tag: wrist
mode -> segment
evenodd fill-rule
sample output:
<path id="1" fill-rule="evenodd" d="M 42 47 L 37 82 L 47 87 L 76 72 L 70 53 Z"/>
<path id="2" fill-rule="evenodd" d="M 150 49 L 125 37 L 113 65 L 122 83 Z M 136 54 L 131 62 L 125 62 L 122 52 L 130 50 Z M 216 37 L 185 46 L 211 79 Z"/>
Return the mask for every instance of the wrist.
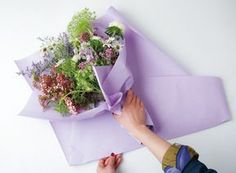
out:
<path id="1" fill-rule="evenodd" d="M 140 125 L 136 126 L 133 128 L 132 129 L 130 132 L 134 137 L 139 138 L 140 136 L 148 131 L 149 131 L 149 130 L 146 125 Z"/>

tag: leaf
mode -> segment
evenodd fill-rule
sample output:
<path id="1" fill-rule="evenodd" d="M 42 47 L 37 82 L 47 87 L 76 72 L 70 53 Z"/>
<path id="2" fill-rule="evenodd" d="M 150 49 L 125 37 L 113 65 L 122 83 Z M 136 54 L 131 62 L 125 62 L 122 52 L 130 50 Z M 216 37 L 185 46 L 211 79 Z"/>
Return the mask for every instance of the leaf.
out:
<path id="1" fill-rule="evenodd" d="M 59 65 L 56 69 L 58 73 L 63 73 L 68 77 L 73 79 L 74 75 L 76 72 L 77 71 L 76 62 L 75 62 L 71 59 L 66 59 L 63 63 Z"/>
<path id="2" fill-rule="evenodd" d="M 101 52 L 103 52 L 104 49 L 103 44 L 100 40 L 96 39 L 91 39 L 90 41 L 90 45 L 94 50 L 95 51 L 98 53 Z"/>
<path id="3" fill-rule="evenodd" d="M 109 27 L 108 27 L 105 32 L 107 35 L 111 37 L 115 37 L 119 39 L 120 38 L 124 39 L 123 38 L 123 32 L 122 31 L 119 27 L 113 26 Z"/>
<path id="4" fill-rule="evenodd" d="M 67 114 L 69 111 L 66 105 L 64 100 L 61 100 L 57 102 L 56 101 L 55 110 L 63 115 Z"/>

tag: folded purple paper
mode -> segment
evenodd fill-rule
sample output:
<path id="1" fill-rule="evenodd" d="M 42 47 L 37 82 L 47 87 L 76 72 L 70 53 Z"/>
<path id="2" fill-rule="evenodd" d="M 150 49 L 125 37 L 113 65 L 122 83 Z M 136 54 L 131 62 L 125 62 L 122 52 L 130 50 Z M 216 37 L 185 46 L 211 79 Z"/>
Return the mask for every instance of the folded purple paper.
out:
<path id="1" fill-rule="evenodd" d="M 109 67 L 93 67 L 106 100 L 106 101 L 96 108 L 85 112 L 79 115 L 65 118 L 56 113 L 52 110 L 42 112 L 41 108 L 37 106 L 37 92 L 34 91 L 27 104 L 20 114 L 33 117 L 42 117 L 49 119 L 68 161 L 69 165 L 78 165 L 107 156 L 112 152 L 117 153 L 126 152 L 143 147 L 123 129 L 119 125 L 114 119 L 110 111 L 114 111 L 118 110 L 122 101 L 125 92 L 132 86 L 136 94 L 141 97 L 149 114 L 149 123 L 154 125 L 155 134 L 157 133 L 166 139 L 169 139 L 195 132 L 215 126 L 230 119 L 230 115 L 225 96 L 222 81 L 216 77 L 210 77 L 192 76 L 165 54 L 155 45 L 142 34 L 133 27 L 111 6 L 105 15 L 95 21 L 94 24 L 98 29 L 103 30 L 111 21 L 121 21 L 125 26 L 125 33 L 126 49 L 120 55 L 124 58 L 119 58 L 113 68 Z M 16 62 L 20 69 L 25 68 L 32 60 L 33 56 Z M 31 79 L 26 78 L 29 84 Z"/>

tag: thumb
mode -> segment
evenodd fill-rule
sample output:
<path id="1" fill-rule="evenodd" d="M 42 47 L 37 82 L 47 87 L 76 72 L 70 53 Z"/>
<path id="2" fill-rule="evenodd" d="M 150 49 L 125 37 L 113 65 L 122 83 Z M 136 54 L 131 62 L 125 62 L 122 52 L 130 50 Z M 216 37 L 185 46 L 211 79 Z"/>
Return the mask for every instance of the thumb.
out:
<path id="1" fill-rule="evenodd" d="M 108 165 L 109 166 L 113 167 L 115 163 L 115 157 L 114 156 L 110 156 L 109 158 Z"/>

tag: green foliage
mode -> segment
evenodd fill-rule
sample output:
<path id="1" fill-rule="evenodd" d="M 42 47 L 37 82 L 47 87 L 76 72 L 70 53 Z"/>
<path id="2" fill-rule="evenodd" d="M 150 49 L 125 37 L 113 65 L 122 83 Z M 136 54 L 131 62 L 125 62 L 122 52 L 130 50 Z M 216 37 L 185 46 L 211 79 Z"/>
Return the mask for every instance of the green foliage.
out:
<path id="1" fill-rule="evenodd" d="M 77 92 L 73 94 L 72 97 L 71 97 L 75 104 L 76 104 L 84 108 L 88 108 L 89 106 L 89 104 L 93 104 L 99 101 L 100 100 L 104 100 L 102 93 L 92 92 Z"/>
<path id="2" fill-rule="evenodd" d="M 84 70 L 78 70 L 74 77 L 75 79 L 76 87 L 76 91 L 78 92 L 74 92 L 72 95 L 72 98 L 75 103 L 81 106 L 86 108 L 90 104 L 96 103 L 98 101 L 95 95 L 102 95 L 99 85 L 95 76 L 91 65 L 87 65 Z M 104 96 L 100 96 L 101 99 Z"/>
<path id="3" fill-rule="evenodd" d="M 75 74 L 76 86 L 77 90 L 83 90 L 81 91 L 79 96 L 75 94 L 72 97 L 76 103 L 77 102 L 80 105 L 87 106 L 92 103 L 94 103 L 97 101 L 95 97 L 92 97 L 92 94 L 101 94 L 101 89 L 100 91 L 99 85 L 96 78 L 93 73 L 93 70 L 91 65 L 87 65 L 85 68 L 85 69 L 77 71 L 76 76 Z"/>
<path id="4" fill-rule="evenodd" d="M 69 23 L 67 29 L 70 36 L 71 42 L 73 42 L 74 45 L 78 45 L 79 42 L 78 37 L 79 37 L 81 33 L 85 32 L 92 33 L 93 30 L 92 25 L 92 21 L 95 20 L 96 16 L 95 17 L 95 12 L 90 12 L 88 8 L 86 8 L 77 13 L 73 16 L 71 21 Z"/>
<path id="5" fill-rule="evenodd" d="M 82 70 L 78 68 L 76 63 L 71 59 L 66 59 L 64 62 L 57 67 L 57 72 L 59 73 L 63 73 L 68 77 L 75 81 L 76 86 L 76 90 L 79 90 L 85 92 L 100 91 L 99 86 L 98 84 L 91 65 L 88 65 Z"/>
<path id="6" fill-rule="evenodd" d="M 71 59 L 65 59 L 63 63 L 59 65 L 56 69 L 58 73 L 63 73 L 68 77 L 73 79 L 74 75 L 77 71 L 77 67 L 76 62 L 75 62 Z"/>
<path id="7" fill-rule="evenodd" d="M 97 81 L 93 73 L 93 70 L 91 65 L 87 65 L 84 70 L 78 70 L 75 74 L 76 88 L 85 92 L 87 92 L 100 91 Z"/>
<path id="8" fill-rule="evenodd" d="M 95 51 L 98 53 L 103 51 L 104 49 L 103 44 L 100 40 L 96 39 L 91 39 L 90 41 L 90 45 L 94 50 Z"/>
<path id="9" fill-rule="evenodd" d="M 103 66 L 110 65 L 108 61 L 103 57 L 98 57 L 96 61 L 96 66 Z"/>
<path id="10" fill-rule="evenodd" d="M 65 100 L 61 100 L 57 102 L 56 101 L 55 110 L 63 115 L 67 114 L 69 111 L 64 101 Z"/>
<path id="11" fill-rule="evenodd" d="M 66 49 L 63 43 L 59 42 L 58 42 L 54 44 L 53 45 L 52 47 L 54 55 L 57 61 L 58 61 L 65 58 L 65 57 L 69 57 L 68 56 L 65 52 L 66 52 Z"/>
<path id="12" fill-rule="evenodd" d="M 36 72 L 32 71 L 32 77 L 33 81 L 38 82 L 39 80 L 39 76 L 34 73 Z"/>
<path id="13" fill-rule="evenodd" d="M 122 31 L 119 27 L 113 26 L 109 27 L 108 27 L 105 32 L 108 36 L 112 37 L 121 38 L 123 39 L 123 32 Z"/>
<path id="14" fill-rule="evenodd" d="M 91 102 L 93 101 L 88 99 L 90 98 L 86 97 L 86 93 L 84 92 L 80 93 L 82 92 L 77 92 L 73 94 L 72 97 L 71 97 L 74 102 L 75 103 L 79 105 L 84 108 L 89 107 L 87 106 L 91 103 L 95 103 L 96 102 Z"/>
<path id="15" fill-rule="evenodd" d="M 57 67 L 57 72 L 62 73 L 63 73 L 72 80 L 73 80 L 75 84 L 75 88 L 76 89 L 71 92 L 66 94 L 67 96 L 71 97 L 74 102 L 75 103 L 83 107 L 87 107 L 89 104 L 94 103 L 97 101 L 95 97 L 91 97 L 92 94 L 101 94 L 101 91 L 99 85 L 95 76 L 93 72 L 92 65 L 88 65 L 83 69 L 79 69 L 77 65 L 74 61 L 70 59 L 66 59 L 64 62 Z M 64 107 L 63 108 L 63 103 L 58 102 L 61 104 L 57 104 L 57 110 L 62 111 Z"/>

